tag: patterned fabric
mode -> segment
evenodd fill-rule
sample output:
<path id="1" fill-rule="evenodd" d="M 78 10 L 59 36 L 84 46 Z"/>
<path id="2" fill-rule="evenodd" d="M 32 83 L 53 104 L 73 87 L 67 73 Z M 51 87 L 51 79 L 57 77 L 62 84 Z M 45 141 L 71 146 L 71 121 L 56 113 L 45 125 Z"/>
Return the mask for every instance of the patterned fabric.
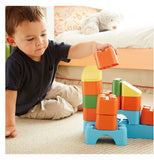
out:
<path id="1" fill-rule="evenodd" d="M 54 9 L 54 24 L 55 36 L 57 36 L 59 34 L 64 32 L 65 31 L 76 30 L 80 30 L 81 28 L 81 22 L 83 18 L 90 16 L 90 15 L 95 13 L 99 11 L 97 10 L 99 9 L 87 7 L 81 6 L 55 6 Z"/>

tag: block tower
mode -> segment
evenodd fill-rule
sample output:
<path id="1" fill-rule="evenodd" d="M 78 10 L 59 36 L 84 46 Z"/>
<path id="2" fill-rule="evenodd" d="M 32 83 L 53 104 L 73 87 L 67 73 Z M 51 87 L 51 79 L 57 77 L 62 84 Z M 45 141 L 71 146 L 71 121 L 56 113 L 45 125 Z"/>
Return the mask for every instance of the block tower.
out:
<path id="1" fill-rule="evenodd" d="M 82 74 L 81 80 L 82 82 L 82 86 L 83 104 L 83 118 L 86 124 L 86 121 L 96 121 L 96 112 L 97 100 L 97 96 L 102 93 L 103 89 L 102 82 L 102 71 L 98 70 L 96 66 L 86 66 Z"/>
<path id="2" fill-rule="evenodd" d="M 84 126 L 83 131 L 85 134 L 85 143 L 90 144 L 96 144 L 98 138 L 104 135 L 111 136 L 114 140 L 117 145 L 127 145 L 127 138 L 138 138 L 153 139 L 153 129 L 154 121 L 153 123 L 154 110 L 152 110 L 151 106 L 145 106 L 141 110 L 141 98 L 142 92 L 138 89 L 129 83 L 119 78 L 114 79 L 112 85 L 112 92 L 102 93 L 103 89 L 102 84 L 102 73 L 101 69 L 109 68 L 118 64 L 116 53 L 112 50 L 114 49 L 109 48 L 102 52 L 99 51 L 95 53 L 95 58 L 97 66 L 89 66 L 85 67 L 84 71 L 83 71 L 81 79 L 82 83 L 83 103 L 83 114 Z M 128 119 L 121 119 L 117 118 L 117 113 L 125 115 Z"/>
<path id="3" fill-rule="evenodd" d="M 128 120 L 124 119 L 123 123 L 126 125 L 127 129 L 127 134 L 128 138 L 133 138 L 154 139 L 153 130 L 154 121 L 153 123 L 154 109 L 153 110 L 151 106 L 143 106 L 143 108 L 141 108 L 141 100 L 142 92 L 138 89 L 129 83 L 125 81 L 121 81 L 123 80 L 119 78 L 117 78 L 113 80 L 112 85 L 112 93 L 118 96 L 119 98 L 119 104 L 120 104 L 118 112 L 120 114 L 126 115 L 127 119 Z"/>
<path id="4" fill-rule="evenodd" d="M 108 93 L 103 93 L 105 94 L 99 94 L 97 98 L 97 102 L 96 115 L 96 129 L 105 130 L 116 130 L 117 128 L 117 120 L 118 104 L 118 100 L 116 96 L 112 94 Z"/>
<path id="5" fill-rule="evenodd" d="M 85 135 L 85 143 L 90 144 L 96 144 L 96 142 L 100 136 L 105 135 L 111 136 L 114 140 L 117 145 L 126 145 L 127 143 L 127 131 L 125 125 L 121 124 L 120 125 L 118 124 L 117 126 L 117 115 L 119 102 L 117 97 L 116 96 L 109 93 L 104 93 L 102 94 L 103 89 L 102 84 L 102 71 L 98 70 L 96 66 L 86 66 L 82 74 L 81 80 L 82 82 L 83 105 L 83 110 L 84 130 L 83 128 Z"/>

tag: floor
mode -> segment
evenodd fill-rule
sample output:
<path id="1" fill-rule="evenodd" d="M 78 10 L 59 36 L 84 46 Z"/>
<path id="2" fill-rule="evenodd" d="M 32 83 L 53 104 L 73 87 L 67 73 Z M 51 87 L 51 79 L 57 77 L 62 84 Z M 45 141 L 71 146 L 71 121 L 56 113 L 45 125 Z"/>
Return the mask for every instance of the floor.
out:
<path id="1" fill-rule="evenodd" d="M 143 139 L 135 139 L 129 138 L 127 146 L 116 146 L 112 138 L 108 137 L 102 137 L 102 139 L 99 139 L 96 145 L 89 145 L 85 144 L 84 140 L 83 127 L 83 112 L 78 112 L 70 117 L 60 120 L 44 120 L 24 119 L 17 117 L 16 118 L 17 129 L 19 133 L 17 137 L 12 139 L 11 138 L 7 138 L 5 143 L 6 147 L 6 154 L 154 154 L 153 145 L 153 140 Z M 153 105 L 153 94 L 143 94 L 142 103 L 145 104 Z"/>

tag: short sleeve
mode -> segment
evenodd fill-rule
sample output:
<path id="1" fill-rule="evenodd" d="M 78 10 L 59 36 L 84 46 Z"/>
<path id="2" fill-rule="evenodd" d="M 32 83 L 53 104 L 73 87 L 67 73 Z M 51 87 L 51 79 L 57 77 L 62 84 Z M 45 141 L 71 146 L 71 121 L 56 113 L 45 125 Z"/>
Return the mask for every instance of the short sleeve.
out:
<path id="1" fill-rule="evenodd" d="M 8 58 L 6 62 L 5 71 L 5 88 L 9 90 L 18 90 L 20 86 L 21 80 L 21 69 L 20 64 L 17 63 L 17 61 Z"/>
<path id="2" fill-rule="evenodd" d="M 72 46 L 68 44 L 63 43 L 65 42 L 59 43 L 55 42 L 55 46 L 56 58 L 57 58 L 61 61 L 68 62 L 70 62 L 70 59 L 68 59 L 68 55 L 70 47 Z"/>

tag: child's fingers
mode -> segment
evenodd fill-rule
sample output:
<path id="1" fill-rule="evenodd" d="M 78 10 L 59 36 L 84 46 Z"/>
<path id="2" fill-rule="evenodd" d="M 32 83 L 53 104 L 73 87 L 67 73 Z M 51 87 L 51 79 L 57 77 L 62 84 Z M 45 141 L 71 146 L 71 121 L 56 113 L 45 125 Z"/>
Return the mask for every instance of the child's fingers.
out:
<path id="1" fill-rule="evenodd" d="M 103 51 L 108 48 L 112 48 L 115 52 L 117 55 L 118 53 L 117 49 L 112 46 L 111 44 L 107 43 L 105 44 L 104 44 L 102 48 L 98 50 Z"/>
<path id="2" fill-rule="evenodd" d="M 10 137 L 12 137 L 12 138 L 17 136 L 18 133 L 16 129 L 10 134 L 9 138 Z"/>
<path id="3" fill-rule="evenodd" d="M 10 129 L 5 131 L 5 137 L 15 137 L 17 134 L 18 133 L 16 129 L 14 128 L 10 128 Z"/>
<path id="4" fill-rule="evenodd" d="M 106 44 L 102 44 L 104 45 L 100 47 L 102 48 L 97 49 L 103 51 L 107 48 L 112 47 L 113 47 L 111 44 L 107 43 Z"/>
<path id="5" fill-rule="evenodd" d="M 11 131 L 6 131 L 5 134 L 6 137 L 9 137 L 11 133 Z"/>
<path id="6" fill-rule="evenodd" d="M 112 47 L 116 54 L 118 55 L 118 50 L 116 48 Z"/>

